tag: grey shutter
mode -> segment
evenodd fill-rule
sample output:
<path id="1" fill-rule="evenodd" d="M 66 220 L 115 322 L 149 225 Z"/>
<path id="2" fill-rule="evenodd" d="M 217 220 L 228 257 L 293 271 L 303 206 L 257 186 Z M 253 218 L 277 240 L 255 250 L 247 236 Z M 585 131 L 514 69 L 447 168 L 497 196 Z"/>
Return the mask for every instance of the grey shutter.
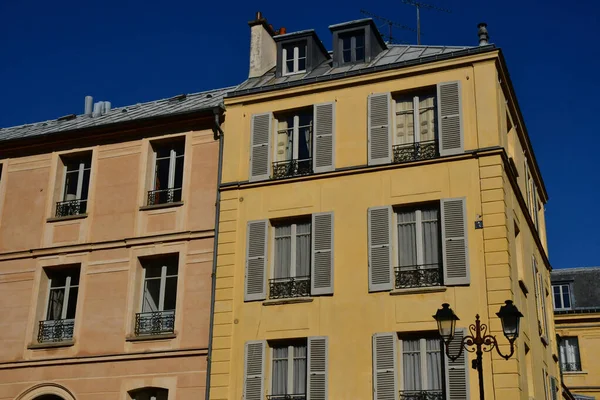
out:
<path id="1" fill-rule="evenodd" d="M 307 359 L 308 368 L 307 387 L 306 391 L 307 395 L 307 400 L 326 400 L 328 397 L 328 341 L 327 337 L 308 337 L 308 344 L 307 352 L 308 356 Z"/>
<path id="2" fill-rule="evenodd" d="M 465 198 L 441 199 L 442 244 L 444 270 L 444 285 L 460 285 L 469 284 L 470 280 L 468 250 L 467 231 Z"/>
<path id="3" fill-rule="evenodd" d="M 467 366 L 468 360 L 468 352 L 463 349 L 461 356 L 455 361 L 451 361 L 448 357 L 444 356 L 446 373 L 446 386 L 447 400 L 468 400 L 470 396 L 468 381 L 468 370 Z M 457 328 L 453 339 L 449 344 L 449 352 L 453 357 L 459 353 L 461 342 L 465 334 L 464 328 Z M 442 344 L 442 349 L 444 348 Z"/>
<path id="4" fill-rule="evenodd" d="M 314 130 L 313 153 L 313 169 L 315 173 L 333 171 L 335 163 L 335 101 L 330 103 L 316 104 L 314 107 Z"/>
<path id="5" fill-rule="evenodd" d="M 558 400 L 558 387 L 556 378 L 552 377 L 551 378 L 551 386 L 552 400 Z"/>
<path id="6" fill-rule="evenodd" d="M 373 335 L 373 400 L 394 400 L 398 399 L 397 355 L 396 345 L 397 339 L 395 333 L 379 333 Z"/>
<path id="7" fill-rule="evenodd" d="M 438 110 L 439 132 L 439 150 L 441 156 L 456 154 L 464 152 L 464 140 L 462 116 L 461 85 L 459 80 L 452 82 L 447 82 L 438 84 L 437 89 Z"/>
<path id="8" fill-rule="evenodd" d="M 271 139 L 273 114 L 271 113 L 257 114 L 252 116 L 251 129 L 251 147 L 250 170 L 250 181 L 255 181 L 269 179 L 270 164 L 271 156 L 271 148 L 270 143 Z"/>
<path id="9" fill-rule="evenodd" d="M 394 287 L 392 256 L 392 248 L 391 244 L 392 238 L 392 209 L 390 206 L 374 207 L 368 209 L 368 240 L 369 262 L 369 292 L 378 291 L 390 290 Z"/>
<path id="10" fill-rule="evenodd" d="M 391 97 L 390 93 L 382 93 L 378 94 L 371 94 L 368 98 L 368 165 L 373 165 L 386 164 L 391 162 L 391 156 L 392 152 L 391 145 Z"/>
<path id="11" fill-rule="evenodd" d="M 334 216 L 332 211 L 326 213 L 317 213 L 312 215 L 312 232 L 311 236 L 312 240 L 311 277 L 311 295 L 333 294 L 333 270 L 334 266 L 333 249 L 333 236 Z"/>
<path id="12" fill-rule="evenodd" d="M 245 343 L 244 370 L 244 379 L 243 400 L 263 400 L 264 385 L 265 363 L 266 341 L 250 341 Z"/>
<path id="13" fill-rule="evenodd" d="M 263 300 L 266 298 L 266 262 L 267 242 L 268 224 L 267 220 L 261 220 L 259 221 L 252 221 L 248 222 L 247 229 L 246 258 L 245 281 L 245 294 L 244 301 Z"/>

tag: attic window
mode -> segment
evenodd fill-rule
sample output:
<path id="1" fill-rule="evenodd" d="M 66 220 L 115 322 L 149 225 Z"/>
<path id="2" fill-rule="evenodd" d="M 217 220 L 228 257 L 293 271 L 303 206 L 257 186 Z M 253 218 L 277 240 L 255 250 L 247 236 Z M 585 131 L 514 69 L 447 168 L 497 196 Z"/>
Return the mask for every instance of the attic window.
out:
<path id="1" fill-rule="evenodd" d="M 365 62 L 365 34 L 364 30 L 357 30 L 339 36 L 340 44 L 342 51 L 342 64 L 351 63 Z"/>
<path id="2" fill-rule="evenodd" d="M 306 71 L 307 57 L 307 44 L 305 40 L 284 45 L 282 49 L 283 69 L 283 75 L 286 75 L 298 73 Z"/>

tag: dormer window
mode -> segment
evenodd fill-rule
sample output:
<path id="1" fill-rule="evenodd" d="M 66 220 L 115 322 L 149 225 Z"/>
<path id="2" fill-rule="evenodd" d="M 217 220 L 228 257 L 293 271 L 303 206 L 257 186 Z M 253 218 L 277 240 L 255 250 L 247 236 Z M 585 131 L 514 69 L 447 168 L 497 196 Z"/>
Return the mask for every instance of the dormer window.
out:
<path id="1" fill-rule="evenodd" d="M 282 57 L 284 61 L 283 69 L 283 75 L 293 74 L 307 71 L 306 70 L 307 58 L 307 45 L 305 41 L 300 41 L 282 46 Z"/>
<path id="2" fill-rule="evenodd" d="M 344 64 L 349 63 L 357 63 L 365 61 L 365 35 L 364 30 L 357 31 L 346 33 L 340 36 L 340 43 L 342 50 L 342 61 Z"/>

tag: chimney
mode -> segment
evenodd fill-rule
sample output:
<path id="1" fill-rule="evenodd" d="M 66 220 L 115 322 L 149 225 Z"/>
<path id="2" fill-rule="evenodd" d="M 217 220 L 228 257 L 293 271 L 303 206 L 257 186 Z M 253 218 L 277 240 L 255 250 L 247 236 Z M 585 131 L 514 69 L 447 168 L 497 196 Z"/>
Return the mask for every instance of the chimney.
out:
<path id="1" fill-rule="evenodd" d="M 256 13 L 256 19 L 247 23 L 251 28 L 250 58 L 249 73 L 249 78 L 257 77 L 261 76 L 276 65 L 277 54 L 275 42 L 272 37 L 276 34 L 260 11 Z"/>
<path id="2" fill-rule="evenodd" d="M 98 102 L 93 105 L 93 111 L 92 115 L 93 117 L 97 117 L 101 115 L 102 113 L 102 106 L 103 108 L 102 102 Z"/>
<path id="3" fill-rule="evenodd" d="M 92 115 L 93 101 L 93 97 L 91 96 L 85 96 L 85 104 L 84 113 L 85 115 L 90 116 Z"/>
<path id="4" fill-rule="evenodd" d="M 485 46 L 489 44 L 489 37 L 487 29 L 487 24 L 485 23 L 480 23 L 479 22 L 478 27 L 479 46 Z"/>

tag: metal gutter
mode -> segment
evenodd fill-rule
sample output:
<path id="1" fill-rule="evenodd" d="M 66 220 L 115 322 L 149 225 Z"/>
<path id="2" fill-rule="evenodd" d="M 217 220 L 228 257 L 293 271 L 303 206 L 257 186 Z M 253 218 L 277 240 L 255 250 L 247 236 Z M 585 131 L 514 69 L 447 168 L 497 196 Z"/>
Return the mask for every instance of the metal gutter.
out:
<path id="1" fill-rule="evenodd" d="M 213 342 L 214 320 L 216 289 L 216 276 L 217 264 L 218 242 L 220 215 L 220 208 L 221 192 L 220 188 L 222 177 L 224 138 L 224 132 L 220 124 L 220 117 L 224 110 L 223 106 L 213 108 L 215 126 L 214 131 L 214 136 L 215 140 L 219 140 L 219 147 L 218 166 L 216 192 L 215 211 L 213 246 L 213 261 L 211 277 L 211 293 L 210 304 L 209 325 L 208 348 L 206 372 L 205 400 L 208 400 L 210 396 L 212 353 Z"/>

